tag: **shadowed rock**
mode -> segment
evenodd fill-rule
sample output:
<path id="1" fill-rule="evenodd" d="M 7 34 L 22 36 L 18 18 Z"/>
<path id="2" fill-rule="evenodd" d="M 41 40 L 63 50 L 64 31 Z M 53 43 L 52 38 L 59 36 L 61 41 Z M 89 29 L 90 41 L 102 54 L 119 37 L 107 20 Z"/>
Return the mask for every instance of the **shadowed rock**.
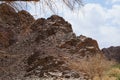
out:
<path id="1" fill-rule="evenodd" d="M 120 62 L 120 46 L 114 47 L 113 46 L 108 48 L 103 48 L 102 51 L 109 60 L 110 60 L 114 59 L 115 60 L 118 62 Z"/>

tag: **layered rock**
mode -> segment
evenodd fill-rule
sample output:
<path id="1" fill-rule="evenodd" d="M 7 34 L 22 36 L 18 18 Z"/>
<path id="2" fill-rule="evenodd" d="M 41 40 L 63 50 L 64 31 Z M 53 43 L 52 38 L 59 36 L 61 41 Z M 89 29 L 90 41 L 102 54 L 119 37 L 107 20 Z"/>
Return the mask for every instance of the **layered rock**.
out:
<path id="1" fill-rule="evenodd" d="M 66 21 L 61 17 L 57 15 L 53 15 L 47 19 L 43 18 L 42 18 L 35 20 L 29 13 L 25 11 L 21 11 L 17 12 L 11 7 L 5 4 L 0 4 L 0 9 L 8 8 L 9 12 L 5 10 L 6 11 L 0 11 L 0 64 L 0 68 L 2 68 L 1 74 L 0 78 L 4 80 L 11 80 L 21 79 L 25 80 L 26 78 L 30 78 L 31 76 L 44 77 L 56 77 L 71 78 L 69 77 L 77 78 L 81 79 L 80 78 L 85 75 L 78 71 L 76 71 L 72 69 L 68 66 L 69 64 L 69 60 L 74 61 L 77 59 L 83 58 L 96 55 L 96 54 L 100 53 L 100 49 L 99 48 L 96 40 L 87 37 L 82 35 L 78 36 L 76 36 L 72 29 L 72 28 L 71 24 Z"/>

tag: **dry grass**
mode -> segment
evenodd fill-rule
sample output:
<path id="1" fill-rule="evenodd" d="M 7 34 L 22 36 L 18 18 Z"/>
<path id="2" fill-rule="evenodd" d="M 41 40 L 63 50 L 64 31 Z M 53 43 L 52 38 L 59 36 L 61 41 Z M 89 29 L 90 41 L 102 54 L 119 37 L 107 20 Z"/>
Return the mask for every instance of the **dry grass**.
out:
<path id="1" fill-rule="evenodd" d="M 108 70 L 111 66 L 115 64 L 114 62 L 106 60 L 101 54 L 97 54 L 96 56 L 90 57 L 87 59 L 81 59 L 78 61 L 69 61 L 69 65 L 71 68 L 72 69 L 77 70 L 75 71 L 80 71 L 84 72 L 93 80 L 94 79 L 95 80 L 94 78 L 96 77 L 100 79 L 95 79 L 98 80 L 102 80 L 102 77 L 106 74 L 104 74 L 106 70 Z"/>
<path id="2" fill-rule="evenodd" d="M 107 76 L 116 78 L 116 80 L 120 80 L 120 68 L 118 67 L 112 67 L 108 72 L 107 70 L 107 74 L 106 72 Z M 117 65 L 118 65 L 118 64 L 117 63 Z"/>
<path id="3" fill-rule="evenodd" d="M 116 77 L 110 77 L 106 75 L 107 76 L 103 76 L 102 79 L 101 79 L 97 76 L 94 77 L 93 80 L 116 80 Z"/>
<path id="4" fill-rule="evenodd" d="M 120 80 L 120 68 L 119 67 L 114 67 L 112 66 L 109 70 L 105 71 L 103 77 L 102 75 L 102 80 Z M 92 79 L 95 80 L 99 80 L 101 79 L 97 76 L 96 76 Z M 116 64 L 116 66 L 120 65 L 118 64 Z"/>

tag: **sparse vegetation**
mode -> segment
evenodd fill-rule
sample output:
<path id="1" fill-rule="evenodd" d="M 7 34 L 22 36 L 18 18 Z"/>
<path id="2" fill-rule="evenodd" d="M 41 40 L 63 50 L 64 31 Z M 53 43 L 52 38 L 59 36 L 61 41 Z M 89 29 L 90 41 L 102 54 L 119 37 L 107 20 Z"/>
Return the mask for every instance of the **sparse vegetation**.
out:
<path id="1" fill-rule="evenodd" d="M 115 77 L 117 79 L 115 80 L 120 80 L 120 64 L 117 64 L 113 66 L 107 73 L 108 76 L 111 77 Z"/>
<path id="2" fill-rule="evenodd" d="M 102 79 L 98 79 L 100 78 L 97 76 L 94 77 L 93 80 L 120 80 L 120 70 L 119 66 L 120 64 L 116 64 L 112 66 L 109 67 L 112 67 L 108 69 L 110 70 L 106 70 L 105 69 L 104 74 L 102 77 Z"/>
<path id="3" fill-rule="evenodd" d="M 69 62 L 69 66 L 73 69 L 77 71 L 81 71 L 87 73 L 88 76 L 93 80 L 103 80 L 104 77 L 106 80 L 109 80 L 108 77 L 104 76 L 105 75 L 105 71 L 106 71 L 111 68 L 111 66 L 115 64 L 115 62 L 106 60 L 101 54 L 98 54 L 95 56 L 83 59 L 81 59 L 78 61 L 71 61 Z M 114 80 L 113 78 L 112 80 Z"/>
<path id="4" fill-rule="evenodd" d="M 118 64 L 120 63 L 116 64 L 111 67 L 116 68 L 120 69 L 120 64 Z"/>

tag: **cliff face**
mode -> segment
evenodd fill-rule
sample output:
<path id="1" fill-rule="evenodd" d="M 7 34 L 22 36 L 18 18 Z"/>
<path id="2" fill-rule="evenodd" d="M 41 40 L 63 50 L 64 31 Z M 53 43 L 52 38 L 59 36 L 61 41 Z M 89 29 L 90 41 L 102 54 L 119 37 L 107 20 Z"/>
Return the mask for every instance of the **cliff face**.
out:
<path id="1" fill-rule="evenodd" d="M 43 18 L 42 18 L 35 20 L 32 15 L 25 11 L 24 10 L 17 12 L 11 7 L 5 4 L 0 4 L 0 69 L 1 67 L 0 74 L 0 78 L 4 80 L 16 80 L 17 78 L 22 79 L 26 79 L 24 78 L 32 76 L 45 77 L 54 77 L 56 76 L 69 78 L 70 77 L 74 77 L 78 78 L 85 74 L 83 74 L 75 71 L 71 69 L 68 65 L 68 61 L 75 61 L 75 60 L 91 56 L 93 56 L 101 52 L 98 46 L 97 41 L 82 35 L 78 36 L 75 35 L 72 29 L 72 28 L 71 24 L 66 21 L 61 17 L 57 15 L 53 15 L 47 19 Z"/>

